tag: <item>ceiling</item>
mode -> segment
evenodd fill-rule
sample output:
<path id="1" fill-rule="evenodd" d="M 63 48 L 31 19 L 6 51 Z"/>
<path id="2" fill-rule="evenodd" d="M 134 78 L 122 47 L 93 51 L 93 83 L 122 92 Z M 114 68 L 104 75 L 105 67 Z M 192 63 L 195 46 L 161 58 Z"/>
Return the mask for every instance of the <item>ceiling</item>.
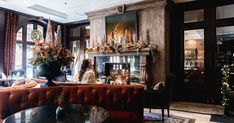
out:
<path id="1" fill-rule="evenodd" d="M 83 20 L 87 19 L 87 17 L 84 13 L 97 10 L 116 6 L 126 4 L 133 3 L 141 1 L 145 1 L 143 0 L 0 0 L 0 7 L 1 7 L 13 10 L 32 15 L 37 16 L 43 16 L 43 17 L 48 19 L 49 18 L 52 20 L 62 23 L 66 23 L 71 22 Z"/>
<path id="2" fill-rule="evenodd" d="M 86 17 L 85 13 L 88 12 L 103 9 L 120 5 L 132 3 L 143 1 L 148 1 L 146 0 L 0 0 L 0 7 L 6 8 L 9 9 L 28 14 L 36 16 L 41 16 L 46 19 L 50 18 L 52 20 L 62 23 L 66 23 L 78 21 L 87 19 L 87 15 Z M 187 2 L 192 1 L 194 0 L 172 0 L 176 3 Z"/>

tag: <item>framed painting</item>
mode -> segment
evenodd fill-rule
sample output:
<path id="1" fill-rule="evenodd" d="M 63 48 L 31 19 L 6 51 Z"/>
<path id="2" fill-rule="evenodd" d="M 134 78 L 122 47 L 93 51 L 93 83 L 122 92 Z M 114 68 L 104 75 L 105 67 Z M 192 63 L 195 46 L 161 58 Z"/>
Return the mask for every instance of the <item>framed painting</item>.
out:
<path id="1" fill-rule="evenodd" d="M 112 16 L 108 16 L 105 18 L 106 32 L 106 39 L 109 44 L 111 40 L 112 40 L 116 41 L 113 43 L 119 43 L 124 40 L 124 41 L 131 42 L 132 42 L 138 39 L 138 35 L 137 18 L 137 12 L 135 11 L 131 11 L 133 12 L 127 12 L 125 13 Z"/>

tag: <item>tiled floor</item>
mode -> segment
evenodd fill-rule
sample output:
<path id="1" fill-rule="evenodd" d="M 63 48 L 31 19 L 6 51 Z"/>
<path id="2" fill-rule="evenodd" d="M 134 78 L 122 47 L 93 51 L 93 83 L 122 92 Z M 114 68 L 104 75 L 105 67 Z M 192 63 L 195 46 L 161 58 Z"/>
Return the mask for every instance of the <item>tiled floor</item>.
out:
<path id="1" fill-rule="evenodd" d="M 215 114 L 222 115 L 223 113 L 223 111 L 222 106 L 218 105 L 205 104 L 197 103 L 179 102 L 174 102 L 171 107 L 172 107 L 170 111 L 170 115 L 175 116 L 184 117 L 192 119 L 195 119 L 195 123 L 215 123 L 211 121 L 210 122 L 211 116 L 211 114 Z M 155 113 L 161 114 L 161 110 L 159 109 L 152 109 L 151 111 Z M 150 111 L 148 109 L 144 109 L 145 113 L 146 112 Z M 167 114 L 166 110 L 165 109 L 165 114 Z M 158 122 L 156 123 L 160 123 L 162 122 Z"/>

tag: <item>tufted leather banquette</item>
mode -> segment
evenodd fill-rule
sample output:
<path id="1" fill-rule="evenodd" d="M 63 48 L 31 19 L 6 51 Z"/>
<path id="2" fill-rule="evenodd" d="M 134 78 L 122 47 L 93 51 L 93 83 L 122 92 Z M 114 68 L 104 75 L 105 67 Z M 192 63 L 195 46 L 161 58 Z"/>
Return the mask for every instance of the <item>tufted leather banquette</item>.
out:
<path id="1" fill-rule="evenodd" d="M 94 105 L 106 108 L 110 113 L 112 118 L 121 118 L 121 114 L 124 118 L 124 113 L 132 117 L 133 114 L 135 114 L 135 120 L 140 123 L 143 122 L 143 86 L 139 85 L 80 85 L 78 86 L 61 86 L 42 88 L 30 88 L 19 90 L 8 91 L 0 92 L 0 115 L 1 121 L 9 115 L 22 110 L 34 107 L 46 105 L 57 105 L 59 96 L 63 95 L 63 101 L 60 102 L 60 104 L 72 104 L 76 103 Z"/>

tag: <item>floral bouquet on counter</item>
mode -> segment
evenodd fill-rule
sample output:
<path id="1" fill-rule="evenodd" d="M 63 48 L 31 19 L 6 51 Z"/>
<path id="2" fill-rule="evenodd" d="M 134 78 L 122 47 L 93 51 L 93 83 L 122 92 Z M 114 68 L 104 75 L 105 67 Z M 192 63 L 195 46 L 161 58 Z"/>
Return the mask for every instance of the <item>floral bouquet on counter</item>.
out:
<path id="1" fill-rule="evenodd" d="M 33 66 L 37 66 L 39 71 L 38 70 L 38 75 L 46 77 L 47 80 L 45 84 L 47 86 L 55 86 L 55 82 L 54 84 L 52 80 L 53 80 L 55 76 L 57 76 L 61 74 L 61 67 L 64 66 L 68 65 L 69 63 L 73 61 L 74 58 L 69 50 L 62 47 L 61 39 L 61 27 L 59 24 L 57 28 L 57 33 L 52 31 L 52 26 L 50 20 L 48 22 L 46 35 L 46 39 L 40 43 L 41 42 L 40 38 L 34 38 L 35 45 L 34 46 L 32 50 L 33 51 L 33 55 L 31 59 L 29 60 L 30 62 Z M 53 37 L 53 33 L 55 33 L 55 38 Z"/>
<path id="2" fill-rule="evenodd" d="M 42 64 L 48 64 L 52 62 L 56 62 L 62 66 L 64 66 L 68 64 L 73 61 L 74 58 L 71 53 L 70 50 L 64 48 L 60 46 L 54 46 L 50 43 L 46 42 L 42 42 L 44 43 L 35 44 L 33 48 L 33 56 L 30 60 L 30 63 L 34 66 L 38 66 Z"/>
<path id="3" fill-rule="evenodd" d="M 33 55 L 31 59 L 30 58 L 30 62 L 33 66 L 37 66 L 39 71 L 38 70 L 38 75 L 41 76 L 46 77 L 47 80 L 45 84 L 47 86 L 55 86 L 55 82 L 54 84 L 53 81 L 54 77 L 60 75 L 61 73 L 61 67 L 66 65 L 73 61 L 74 58 L 69 50 L 64 48 L 61 46 L 57 45 L 53 45 L 53 43 L 44 42 L 42 43 L 35 43 L 35 44 L 33 48 Z"/>

